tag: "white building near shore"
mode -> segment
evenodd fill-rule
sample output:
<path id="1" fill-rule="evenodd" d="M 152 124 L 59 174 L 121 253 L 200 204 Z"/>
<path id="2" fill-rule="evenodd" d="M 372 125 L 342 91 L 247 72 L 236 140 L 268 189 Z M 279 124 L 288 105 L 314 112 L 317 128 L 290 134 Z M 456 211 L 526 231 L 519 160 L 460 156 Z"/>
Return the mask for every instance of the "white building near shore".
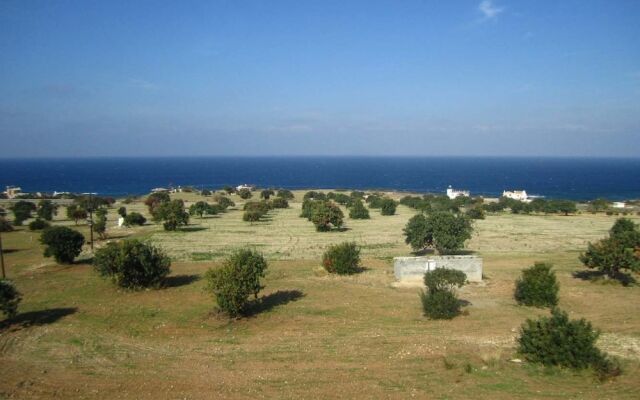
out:
<path id="1" fill-rule="evenodd" d="M 525 190 L 517 191 L 508 191 L 504 190 L 502 196 L 504 197 L 520 201 L 525 201 L 525 203 L 528 199 L 528 196 Z"/>
<path id="2" fill-rule="evenodd" d="M 458 197 L 470 197 L 470 191 L 458 190 L 453 189 L 451 185 L 449 185 L 446 192 L 447 196 L 451 199 L 454 199 Z"/>

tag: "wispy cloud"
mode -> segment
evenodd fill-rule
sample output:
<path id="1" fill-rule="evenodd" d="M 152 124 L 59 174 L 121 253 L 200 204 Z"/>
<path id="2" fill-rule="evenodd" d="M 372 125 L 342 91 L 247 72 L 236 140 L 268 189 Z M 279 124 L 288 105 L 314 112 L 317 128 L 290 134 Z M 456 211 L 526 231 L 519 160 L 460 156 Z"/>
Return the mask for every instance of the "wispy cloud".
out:
<path id="1" fill-rule="evenodd" d="M 482 14 L 484 20 L 489 20 L 497 18 L 504 10 L 504 7 L 500 7 L 495 5 L 491 0 L 483 0 L 478 4 L 478 9 Z"/>

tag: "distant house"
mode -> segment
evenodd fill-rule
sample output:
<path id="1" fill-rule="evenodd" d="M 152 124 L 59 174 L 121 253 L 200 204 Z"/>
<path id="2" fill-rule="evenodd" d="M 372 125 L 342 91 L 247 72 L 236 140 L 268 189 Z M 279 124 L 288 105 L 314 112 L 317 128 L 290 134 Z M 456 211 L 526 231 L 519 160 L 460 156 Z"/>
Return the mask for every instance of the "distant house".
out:
<path id="1" fill-rule="evenodd" d="M 526 201 L 528 200 L 528 196 L 525 190 L 520 190 L 522 191 L 503 191 L 503 192 L 502 196 L 508 198 L 520 201 Z"/>
<path id="2" fill-rule="evenodd" d="M 247 189 L 253 191 L 255 187 L 251 185 L 245 184 L 240 185 L 236 186 L 236 191 L 239 191 L 243 189 Z"/>
<path id="3" fill-rule="evenodd" d="M 163 188 L 155 188 L 151 190 L 151 193 L 158 193 L 165 192 L 169 192 L 169 189 Z"/>
<path id="4" fill-rule="evenodd" d="M 626 207 L 626 203 L 624 202 L 613 202 L 612 207 L 615 208 L 624 208 Z"/>
<path id="5" fill-rule="evenodd" d="M 470 197 L 470 191 L 457 190 L 453 189 L 451 185 L 449 185 L 446 192 L 447 196 L 451 199 L 454 199 L 458 197 Z"/>
<path id="6" fill-rule="evenodd" d="M 20 187 L 12 186 L 7 186 L 6 189 L 5 193 L 8 199 L 12 199 L 17 197 L 18 195 L 22 193 L 22 189 Z"/>

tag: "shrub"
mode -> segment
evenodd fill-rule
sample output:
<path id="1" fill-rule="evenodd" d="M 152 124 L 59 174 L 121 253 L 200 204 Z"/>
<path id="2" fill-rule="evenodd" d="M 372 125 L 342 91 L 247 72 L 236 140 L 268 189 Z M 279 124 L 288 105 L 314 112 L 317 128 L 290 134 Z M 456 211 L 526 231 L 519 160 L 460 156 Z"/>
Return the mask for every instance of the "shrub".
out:
<path id="1" fill-rule="evenodd" d="M 559 286 L 556 279 L 555 273 L 551 270 L 552 265 L 544 263 L 540 263 L 536 262 L 533 266 L 522 271 L 522 277 L 517 279 L 514 297 L 519 304 L 530 306 L 543 307 L 549 307 L 557 305 Z"/>
<path id="2" fill-rule="evenodd" d="M 121 287 L 135 289 L 150 287 L 159 287 L 170 271 L 171 260 L 161 250 L 149 244 L 134 239 L 126 240 L 116 243 L 110 243 L 105 247 L 96 251 L 93 263 L 94 267 L 101 276 L 110 278 L 116 284 Z"/>
<path id="3" fill-rule="evenodd" d="M 184 209 L 184 201 L 177 199 L 169 202 L 164 202 L 159 205 L 155 211 L 154 218 L 164 221 L 163 226 L 166 231 L 174 231 L 181 225 L 187 225 L 189 220 L 189 214 Z"/>
<path id="4" fill-rule="evenodd" d="M 38 218 L 30 223 L 29 224 L 29 230 L 33 231 L 37 230 L 41 230 L 50 227 L 50 224 L 46 221 L 42 219 Z"/>
<path id="5" fill-rule="evenodd" d="M 424 314 L 431 319 L 452 319 L 460 313 L 460 302 L 457 297 L 453 292 L 446 290 L 442 291 L 430 292 L 422 292 L 420 293 Z"/>
<path id="6" fill-rule="evenodd" d="M 16 289 L 12 282 L 6 279 L 0 279 L 0 311 L 2 311 L 6 318 L 10 318 L 14 317 L 17 313 L 18 305 L 21 300 L 21 296 L 20 292 Z"/>
<path id="7" fill-rule="evenodd" d="M 550 366 L 561 366 L 575 369 L 594 368 L 600 376 L 620 374 L 619 366 L 604 353 L 600 351 L 595 345 L 600 333 L 592 328 L 592 324 L 584 319 L 576 320 L 570 320 L 566 312 L 553 308 L 550 317 L 544 316 L 536 320 L 527 319 L 520 329 L 520 336 L 518 340 L 518 350 L 528 361 Z"/>
<path id="8" fill-rule="evenodd" d="M 326 200 L 327 198 L 326 194 L 319 192 L 313 191 L 309 191 L 303 196 L 303 200 Z"/>
<path id="9" fill-rule="evenodd" d="M 123 206 L 118 208 L 117 212 L 122 218 L 126 218 L 127 214 L 127 212 L 126 207 Z"/>
<path id="10" fill-rule="evenodd" d="M 244 212 L 243 217 L 243 221 L 250 222 L 255 222 L 260 220 L 264 214 L 264 213 L 258 210 L 248 210 Z"/>
<path id="11" fill-rule="evenodd" d="M 440 211 L 442 212 L 434 212 L 426 216 L 419 214 L 411 218 L 404 229 L 405 238 L 405 242 L 411 245 L 413 249 L 417 251 L 427 247 L 435 247 L 440 254 L 448 254 L 453 253 L 463 247 L 466 240 L 470 239 L 473 228 L 469 219 L 464 216 Z"/>
<path id="12" fill-rule="evenodd" d="M 361 200 L 358 199 L 353 202 L 351 207 L 349 211 L 349 217 L 353 219 L 369 219 L 370 217 L 369 210 L 366 208 Z"/>
<path id="13" fill-rule="evenodd" d="M 474 207 L 469 209 L 468 209 L 465 214 L 468 218 L 473 219 L 478 219 L 480 220 L 485 219 L 485 213 L 483 209 L 479 207 Z"/>
<path id="14" fill-rule="evenodd" d="M 127 226 L 137 225 L 141 226 L 145 224 L 147 220 L 146 219 L 142 214 L 135 212 L 131 212 L 124 217 L 124 224 Z"/>
<path id="15" fill-rule="evenodd" d="M 252 250 L 245 249 L 236 251 L 228 257 L 220 268 L 208 270 L 205 275 L 207 283 L 207 290 L 213 294 L 216 299 L 219 309 L 227 314 L 231 317 L 236 317 L 240 315 L 245 311 L 248 304 L 249 296 L 253 294 L 255 299 L 262 288 L 260 278 L 264 277 L 268 265 L 263 256 L 259 253 Z"/>
<path id="16" fill-rule="evenodd" d="M 336 273 L 341 275 L 346 274 L 352 274 L 358 272 L 360 260 L 360 248 L 353 242 L 345 242 L 340 244 L 330 246 L 328 250 L 324 253 L 322 263 L 324 268 L 330 273 Z"/>
<path id="17" fill-rule="evenodd" d="M 269 198 L 275 194 L 274 190 L 270 189 L 264 189 L 266 190 L 262 190 L 260 194 L 260 197 L 265 200 L 269 200 Z"/>
<path id="18" fill-rule="evenodd" d="M 25 220 L 31 218 L 31 213 L 36 210 L 36 205 L 32 202 L 21 200 L 16 203 L 12 206 L 12 210 L 14 214 L 14 226 L 21 226 Z"/>
<path id="19" fill-rule="evenodd" d="M 277 193 L 277 197 L 287 199 L 285 200 L 290 200 L 294 199 L 294 194 L 289 190 L 284 189 L 280 189 Z"/>
<path id="20" fill-rule="evenodd" d="M 60 226 L 58 227 L 51 227 L 44 230 L 40 238 L 41 243 L 45 245 L 44 256 L 49 257 L 53 256 L 58 263 L 72 263 L 75 258 L 79 255 L 85 242 L 84 237 L 81 233 L 67 227 Z"/>
<path id="21" fill-rule="evenodd" d="M 216 215 L 218 212 L 218 207 L 211 205 L 204 201 L 199 201 L 189 206 L 189 215 L 197 215 L 201 218 L 203 218 L 204 214 L 211 215 Z"/>
<path id="22" fill-rule="evenodd" d="M 13 231 L 13 227 L 11 223 L 9 221 L 2 217 L 0 217 L 0 232 L 9 232 Z"/>
<path id="23" fill-rule="evenodd" d="M 392 215 L 394 215 L 396 211 L 397 204 L 394 200 L 389 198 L 384 198 L 386 199 L 383 199 L 380 206 L 381 210 L 381 215 L 387 216 Z"/>
<path id="24" fill-rule="evenodd" d="M 227 208 L 235 206 L 234 202 L 228 198 L 223 196 L 217 196 L 215 200 L 222 211 L 226 210 Z"/>
<path id="25" fill-rule="evenodd" d="M 457 270 L 445 268 L 438 268 L 426 272 L 423 279 L 426 287 L 429 292 L 446 291 L 453 291 L 456 287 L 459 288 L 465 284 L 466 280 L 466 275 L 464 272 Z"/>
<path id="26" fill-rule="evenodd" d="M 342 225 L 344 216 L 341 209 L 337 205 L 330 201 L 324 201 L 319 203 L 314 207 L 312 209 L 312 213 L 311 220 L 315 226 L 317 231 L 329 231 L 333 228 L 340 228 Z"/>
<path id="27" fill-rule="evenodd" d="M 264 214 L 268 212 L 271 208 L 270 204 L 268 202 L 264 201 L 248 201 L 250 202 L 246 202 L 243 208 L 246 211 L 256 211 L 260 212 Z"/>
<path id="28" fill-rule="evenodd" d="M 243 199 L 248 199 L 252 197 L 252 193 L 250 189 L 244 188 L 238 191 L 238 195 Z"/>
<path id="29" fill-rule="evenodd" d="M 58 214 L 57 213 L 58 206 L 50 200 L 45 199 L 40 201 L 38 205 L 37 212 L 38 217 L 48 221 L 52 220 L 54 215 Z"/>
<path id="30" fill-rule="evenodd" d="M 281 197 L 275 197 L 271 202 L 272 209 L 273 208 L 277 208 L 282 209 L 290 207 L 288 202 L 285 198 Z"/>
<path id="31" fill-rule="evenodd" d="M 369 204 L 369 208 L 374 209 L 376 209 L 381 208 L 382 204 L 383 198 L 379 196 L 374 194 L 375 195 L 371 195 L 366 198 L 366 202 Z"/>

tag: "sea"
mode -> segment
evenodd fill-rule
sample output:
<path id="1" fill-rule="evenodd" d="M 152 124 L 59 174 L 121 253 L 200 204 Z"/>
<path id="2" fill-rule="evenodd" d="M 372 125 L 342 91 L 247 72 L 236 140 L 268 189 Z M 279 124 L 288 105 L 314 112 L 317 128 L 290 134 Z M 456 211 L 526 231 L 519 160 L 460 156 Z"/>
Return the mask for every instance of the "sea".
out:
<path id="1" fill-rule="evenodd" d="M 450 184 L 454 189 L 471 191 L 471 195 L 498 197 L 505 190 L 526 190 L 528 194 L 550 198 L 585 200 L 603 197 L 612 200 L 640 199 L 640 158 L 625 158 L 463 157 L 317 157 L 173 157 L 151 158 L 74 158 L 0 159 L 0 187 L 11 185 L 20 186 L 25 192 L 52 192 L 95 193 L 112 196 L 142 195 L 157 187 L 193 186 L 198 189 L 216 189 L 226 185 L 250 184 L 265 188 L 387 190 L 426 193 L 444 193 Z"/>

